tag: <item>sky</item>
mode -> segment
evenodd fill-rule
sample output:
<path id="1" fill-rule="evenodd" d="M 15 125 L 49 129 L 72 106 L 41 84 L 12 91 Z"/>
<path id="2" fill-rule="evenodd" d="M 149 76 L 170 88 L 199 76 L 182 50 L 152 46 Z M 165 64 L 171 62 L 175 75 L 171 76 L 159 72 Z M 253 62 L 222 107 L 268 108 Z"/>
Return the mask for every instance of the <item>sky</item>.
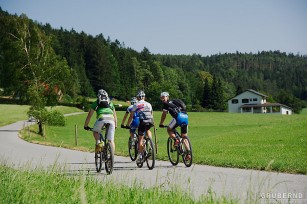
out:
<path id="1" fill-rule="evenodd" d="M 111 37 L 112 42 L 116 40 L 139 52 L 146 47 L 152 54 L 169 54 L 173 55 L 182 54 L 187 55 L 198 54 L 204 56 L 219 54 L 240 52 L 245 53 L 256 53 L 263 51 L 273 51 L 277 50 L 288 53 L 307 55 L 307 0 L 301 0 L 108 0 L 0 0 L 2 10 L 19 15 L 24 13 L 31 19 L 43 24 L 48 23 L 54 28 L 63 28 L 69 30 L 73 29 L 78 32 L 83 31 L 88 34 L 95 36 L 102 33 L 105 38 Z"/>

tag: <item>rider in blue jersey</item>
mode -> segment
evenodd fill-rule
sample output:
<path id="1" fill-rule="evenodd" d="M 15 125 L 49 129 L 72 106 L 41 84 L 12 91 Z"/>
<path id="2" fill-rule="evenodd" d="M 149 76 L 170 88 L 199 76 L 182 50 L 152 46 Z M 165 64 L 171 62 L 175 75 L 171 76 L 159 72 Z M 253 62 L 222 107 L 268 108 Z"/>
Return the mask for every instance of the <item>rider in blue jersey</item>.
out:
<path id="1" fill-rule="evenodd" d="M 139 118 L 137 114 L 138 113 L 134 113 L 132 123 L 131 121 L 130 128 L 130 132 L 129 130 L 130 134 L 131 138 L 132 138 L 135 132 L 139 125 Z M 127 118 L 127 117 L 130 113 L 132 111 L 133 105 L 137 103 L 138 101 L 136 97 L 133 97 L 130 102 L 131 104 L 127 109 L 122 121 L 121 126 L 121 128 L 125 128 L 126 126 L 124 124 Z"/>

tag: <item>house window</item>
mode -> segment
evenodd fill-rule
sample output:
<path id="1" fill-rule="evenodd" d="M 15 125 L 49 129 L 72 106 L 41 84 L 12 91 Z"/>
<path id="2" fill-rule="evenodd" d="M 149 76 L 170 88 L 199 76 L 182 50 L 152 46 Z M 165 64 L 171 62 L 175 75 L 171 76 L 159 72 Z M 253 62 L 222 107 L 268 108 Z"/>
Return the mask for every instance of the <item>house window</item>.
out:
<path id="1" fill-rule="evenodd" d="M 238 103 L 238 99 L 233 99 L 232 102 L 232 104 L 237 104 Z"/>
<path id="2" fill-rule="evenodd" d="M 249 99 L 242 99 L 242 103 L 248 103 L 249 101 Z"/>
<path id="3" fill-rule="evenodd" d="M 257 101 L 257 98 L 253 98 L 253 101 Z"/>

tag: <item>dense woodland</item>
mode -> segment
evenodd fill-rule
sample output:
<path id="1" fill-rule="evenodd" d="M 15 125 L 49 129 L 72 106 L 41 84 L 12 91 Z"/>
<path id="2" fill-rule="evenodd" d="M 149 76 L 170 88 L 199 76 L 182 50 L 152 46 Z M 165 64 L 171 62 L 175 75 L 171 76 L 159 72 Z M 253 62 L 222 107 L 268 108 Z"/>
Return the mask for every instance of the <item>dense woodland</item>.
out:
<path id="1" fill-rule="evenodd" d="M 152 54 L 149 48 L 144 47 L 140 53 L 117 40 L 113 41 L 101 35 L 93 36 L 84 32 L 79 33 L 74 30 L 54 29 L 48 24 L 43 25 L 30 19 L 25 15 L 17 16 L 8 13 L 0 9 L 0 87 L 3 95 L 13 96 L 23 102 L 35 104 L 39 93 L 43 93 L 46 99 L 46 104 L 57 104 L 57 97 L 54 90 L 61 90 L 64 95 L 62 102 L 79 102 L 86 97 L 94 96 L 98 89 L 104 88 L 113 97 L 119 100 L 129 100 L 140 89 L 144 90 L 147 98 L 156 108 L 160 106 L 159 101 L 159 95 L 161 91 L 169 91 L 172 98 L 182 98 L 191 110 L 208 110 L 223 111 L 227 109 L 227 100 L 246 89 L 253 89 L 269 96 L 268 101 L 282 103 L 293 108 L 296 113 L 306 106 L 307 98 L 307 57 L 299 54 L 289 54 L 279 51 L 262 51 L 255 54 L 251 53 L 230 53 L 202 56 L 197 54 L 189 55 L 168 55 Z"/>

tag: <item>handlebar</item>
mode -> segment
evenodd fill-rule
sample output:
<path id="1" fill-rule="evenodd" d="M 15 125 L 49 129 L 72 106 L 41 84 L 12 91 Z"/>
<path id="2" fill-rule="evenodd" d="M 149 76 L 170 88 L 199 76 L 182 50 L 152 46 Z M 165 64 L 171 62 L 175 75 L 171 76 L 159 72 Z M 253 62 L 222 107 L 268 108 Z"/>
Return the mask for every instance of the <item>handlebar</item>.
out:
<path id="1" fill-rule="evenodd" d="M 93 131 L 93 128 L 91 127 L 87 127 L 89 126 L 83 128 L 88 131 Z"/>
<path id="2" fill-rule="evenodd" d="M 126 129 L 132 129 L 128 126 L 125 126 L 121 125 L 121 128 Z"/>

